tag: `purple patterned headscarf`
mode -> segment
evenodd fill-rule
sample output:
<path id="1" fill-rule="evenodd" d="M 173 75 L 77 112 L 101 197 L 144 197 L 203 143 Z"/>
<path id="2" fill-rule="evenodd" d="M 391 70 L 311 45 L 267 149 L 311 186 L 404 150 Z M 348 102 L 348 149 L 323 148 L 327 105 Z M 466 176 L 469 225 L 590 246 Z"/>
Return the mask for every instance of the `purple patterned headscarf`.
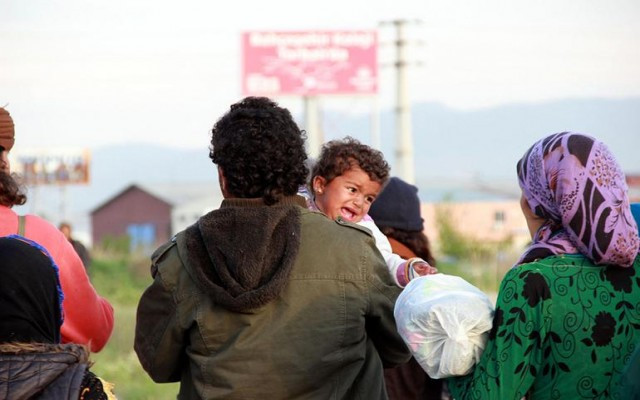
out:
<path id="1" fill-rule="evenodd" d="M 630 266 L 638 254 L 640 243 L 637 227 L 631 213 L 624 174 L 606 145 L 592 137 L 577 133 L 563 132 L 546 137 L 533 145 L 518 163 L 517 168 L 519 183 L 525 198 L 533 213 L 547 220 L 534 236 L 532 245 L 527 249 L 517 264 L 529 262 L 552 255 L 581 253 L 596 264 L 607 265 Z"/>

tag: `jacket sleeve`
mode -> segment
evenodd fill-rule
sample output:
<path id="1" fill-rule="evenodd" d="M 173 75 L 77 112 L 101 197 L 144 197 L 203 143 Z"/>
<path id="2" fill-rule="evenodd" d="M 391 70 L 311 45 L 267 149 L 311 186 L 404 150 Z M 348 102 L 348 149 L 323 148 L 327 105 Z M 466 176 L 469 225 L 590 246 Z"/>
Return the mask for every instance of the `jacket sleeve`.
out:
<path id="1" fill-rule="evenodd" d="M 64 296 L 63 306 L 64 314 L 64 320 L 61 330 L 62 341 L 89 345 L 92 352 L 98 352 L 105 346 L 112 332 L 114 324 L 114 310 L 107 300 L 99 296 L 89 279 L 81 260 L 71 245 L 62 234 L 60 234 L 57 258 L 55 258 L 58 264 L 60 280 Z"/>
<path id="2" fill-rule="evenodd" d="M 151 268 L 154 279 L 151 285 L 146 289 L 141 298 L 138 306 L 137 313 L 134 348 L 143 367 L 154 381 L 159 383 L 179 381 L 185 362 L 185 351 L 186 343 L 185 338 L 187 327 L 180 323 L 180 315 L 176 292 L 179 276 L 182 271 L 176 246 L 171 246 L 165 249 L 160 248 L 156 253 L 159 260 L 154 260 Z"/>
<path id="3" fill-rule="evenodd" d="M 525 295 L 525 284 L 522 268 L 514 268 L 508 272 L 501 284 L 495 310 L 493 325 L 487 344 L 479 362 L 471 373 L 465 376 L 449 378 L 448 385 L 453 398 L 457 400 L 468 399 L 498 400 L 507 399 L 519 400 L 524 397 L 532 386 L 538 373 L 542 373 L 543 348 L 547 335 L 547 324 L 544 315 L 548 312 L 551 300 L 541 300 L 531 307 Z"/>
<path id="4" fill-rule="evenodd" d="M 369 306 L 366 321 L 367 334 L 371 337 L 385 367 L 389 367 L 407 362 L 410 358 L 410 353 L 397 331 L 394 315 L 394 308 L 396 300 L 402 289 L 397 286 L 392 279 L 381 256 L 371 249 L 370 254 L 364 256 L 369 263 L 370 271 L 368 278 Z"/>

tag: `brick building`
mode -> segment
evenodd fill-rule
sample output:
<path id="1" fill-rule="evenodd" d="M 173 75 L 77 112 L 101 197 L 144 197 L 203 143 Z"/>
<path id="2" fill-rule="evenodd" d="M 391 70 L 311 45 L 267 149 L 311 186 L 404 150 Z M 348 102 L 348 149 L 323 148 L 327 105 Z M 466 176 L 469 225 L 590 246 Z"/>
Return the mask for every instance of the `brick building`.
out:
<path id="1" fill-rule="evenodd" d="M 129 237 L 131 250 L 141 250 L 147 252 L 170 239 L 172 235 L 192 224 L 202 215 L 218 207 L 223 198 L 215 182 L 200 182 L 198 183 L 173 183 L 146 185 L 132 184 L 121 190 L 91 211 L 92 238 L 94 244 L 101 244 L 106 237 Z"/>
<path id="2" fill-rule="evenodd" d="M 137 185 L 133 183 L 97 207 L 91 213 L 92 234 L 93 244 L 101 244 L 106 237 L 116 237 L 129 236 L 132 249 L 141 248 L 146 249 L 168 240 L 171 234 L 171 213 L 172 205 L 167 201 Z"/>

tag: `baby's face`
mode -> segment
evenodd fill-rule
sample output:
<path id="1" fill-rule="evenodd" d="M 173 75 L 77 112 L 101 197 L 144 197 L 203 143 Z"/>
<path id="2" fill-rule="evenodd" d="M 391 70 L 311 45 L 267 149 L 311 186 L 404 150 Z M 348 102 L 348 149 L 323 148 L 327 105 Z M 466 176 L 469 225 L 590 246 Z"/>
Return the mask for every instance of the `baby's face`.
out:
<path id="1" fill-rule="evenodd" d="M 341 217 L 345 220 L 351 222 L 357 222 L 361 221 L 368 211 L 372 203 L 381 190 L 381 184 L 370 179 L 368 175 L 363 170 L 358 167 L 353 167 L 328 183 L 324 178 L 317 176 L 313 179 L 313 184 L 315 195 L 315 201 L 318 208 L 330 218 L 335 219 Z"/>

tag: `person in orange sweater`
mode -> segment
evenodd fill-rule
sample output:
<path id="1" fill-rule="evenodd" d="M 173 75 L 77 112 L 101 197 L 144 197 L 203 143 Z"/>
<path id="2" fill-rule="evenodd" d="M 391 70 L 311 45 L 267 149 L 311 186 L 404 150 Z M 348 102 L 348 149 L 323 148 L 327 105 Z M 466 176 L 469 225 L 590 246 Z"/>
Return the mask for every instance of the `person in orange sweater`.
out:
<path id="1" fill-rule="evenodd" d="M 16 205 L 24 205 L 26 198 L 11 172 L 8 155 L 14 144 L 15 131 L 13 121 L 10 115 L 4 108 L 0 108 L 0 237 L 18 234 L 36 242 L 47 250 L 60 269 L 60 279 L 65 298 L 64 305 L 65 320 L 61 328 L 62 343 L 75 343 L 88 345 L 93 352 L 98 352 L 105 346 L 113 330 L 113 309 L 107 300 L 99 296 L 89 280 L 82 262 L 71 245 L 57 228 L 45 220 L 35 215 L 18 216 L 11 208 Z"/>

